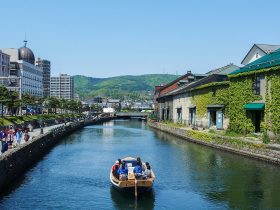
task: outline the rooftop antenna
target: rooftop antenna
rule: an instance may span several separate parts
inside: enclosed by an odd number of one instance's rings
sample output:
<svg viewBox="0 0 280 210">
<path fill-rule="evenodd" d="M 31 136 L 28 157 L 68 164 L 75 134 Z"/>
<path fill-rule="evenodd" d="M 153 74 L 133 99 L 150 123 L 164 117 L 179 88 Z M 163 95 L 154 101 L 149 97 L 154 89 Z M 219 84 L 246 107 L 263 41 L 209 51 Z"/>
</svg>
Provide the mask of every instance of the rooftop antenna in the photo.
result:
<svg viewBox="0 0 280 210">
<path fill-rule="evenodd" d="M 24 47 L 26 47 L 27 43 L 26 34 L 25 32 L 25 38 L 23 42 L 24 42 Z"/>
</svg>

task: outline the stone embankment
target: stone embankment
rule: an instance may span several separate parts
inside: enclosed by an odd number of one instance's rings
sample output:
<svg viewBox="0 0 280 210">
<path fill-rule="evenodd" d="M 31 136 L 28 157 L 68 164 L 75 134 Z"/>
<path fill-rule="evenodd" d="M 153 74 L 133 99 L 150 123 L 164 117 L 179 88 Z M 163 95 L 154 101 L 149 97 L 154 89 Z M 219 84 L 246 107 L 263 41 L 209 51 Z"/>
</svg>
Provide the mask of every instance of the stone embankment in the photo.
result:
<svg viewBox="0 0 280 210">
<path fill-rule="evenodd" d="M 152 128 L 162 131 L 167 133 L 181 138 L 191 142 L 207 146 L 221 150 L 230 152 L 253 158 L 280 165 L 280 149 L 279 145 L 265 144 L 261 142 L 252 140 L 247 140 L 243 138 L 231 137 L 208 133 L 204 131 L 200 131 L 188 130 L 181 128 L 171 126 L 161 123 L 152 121 L 148 121 L 148 125 Z"/>
<path fill-rule="evenodd" d="M 44 128 L 46 132 L 43 134 L 35 135 L 27 142 L 17 147 L 6 152 L 0 156 L 0 192 L 2 191 L 18 177 L 23 173 L 31 166 L 35 163 L 57 143 L 64 137 L 70 134 L 76 130 L 88 125 L 95 124 L 115 119 L 111 117 L 107 117 L 105 118 L 99 118 L 83 120 L 75 122 L 70 122 L 63 124 L 58 127 L 53 128 L 47 132 L 48 129 Z"/>
</svg>

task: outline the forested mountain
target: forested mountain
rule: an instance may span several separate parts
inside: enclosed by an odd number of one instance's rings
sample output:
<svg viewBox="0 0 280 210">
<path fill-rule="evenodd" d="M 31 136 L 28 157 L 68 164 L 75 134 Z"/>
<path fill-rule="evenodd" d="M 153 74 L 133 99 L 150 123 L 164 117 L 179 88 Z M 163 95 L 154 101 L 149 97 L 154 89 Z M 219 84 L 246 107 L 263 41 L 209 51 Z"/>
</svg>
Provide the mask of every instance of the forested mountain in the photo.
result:
<svg viewBox="0 0 280 210">
<path fill-rule="evenodd" d="M 83 99 L 91 98 L 91 97 L 99 95 L 100 96 L 105 96 L 113 98 L 139 98 L 143 99 L 143 98 L 147 99 L 152 97 L 152 93 L 154 90 L 154 86 L 169 82 L 179 77 L 178 75 L 162 74 L 145 74 L 147 75 L 131 76 L 131 75 L 106 78 L 95 78 L 78 75 L 74 76 L 74 84 L 75 92 Z"/>
</svg>

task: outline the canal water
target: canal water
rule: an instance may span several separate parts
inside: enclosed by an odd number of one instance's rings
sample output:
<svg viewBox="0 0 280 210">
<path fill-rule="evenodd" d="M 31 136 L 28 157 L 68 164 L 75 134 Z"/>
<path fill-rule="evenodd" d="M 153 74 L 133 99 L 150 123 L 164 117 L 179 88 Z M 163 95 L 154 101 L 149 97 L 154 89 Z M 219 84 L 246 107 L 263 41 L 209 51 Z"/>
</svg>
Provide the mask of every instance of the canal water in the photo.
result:
<svg viewBox="0 0 280 210">
<path fill-rule="evenodd" d="M 187 142 L 161 132 L 149 129 L 144 122 L 136 120 L 116 120 L 99 125 L 89 126 L 65 138 L 32 168 L 0 196 L 0 209 L 141 209 L 253 209 L 280 209 L 280 167 L 216 150 Z M 118 157 L 139 156 L 145 161 L 149 161 L 156 175 L 156 179 L 153 191 L 142 195 L 136 200 L 133 195 L 120 192 L 112 188 L 109 179 L 110 168 Z"/>
</svg>

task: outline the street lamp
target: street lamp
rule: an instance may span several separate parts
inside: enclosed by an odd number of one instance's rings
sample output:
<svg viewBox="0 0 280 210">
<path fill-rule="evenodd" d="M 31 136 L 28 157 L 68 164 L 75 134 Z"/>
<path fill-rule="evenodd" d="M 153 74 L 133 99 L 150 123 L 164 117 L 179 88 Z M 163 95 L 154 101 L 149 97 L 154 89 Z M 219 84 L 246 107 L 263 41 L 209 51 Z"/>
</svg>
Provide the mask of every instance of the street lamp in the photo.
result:
<svg viewBox="0 0 280 210">
<path fill-rule="evenodd" d="M 40 128 L 40 134 L 44 134 L 43 133 L 44 122 L 43 119 L 41 119 L 39 120 Z"/>
</svg>

